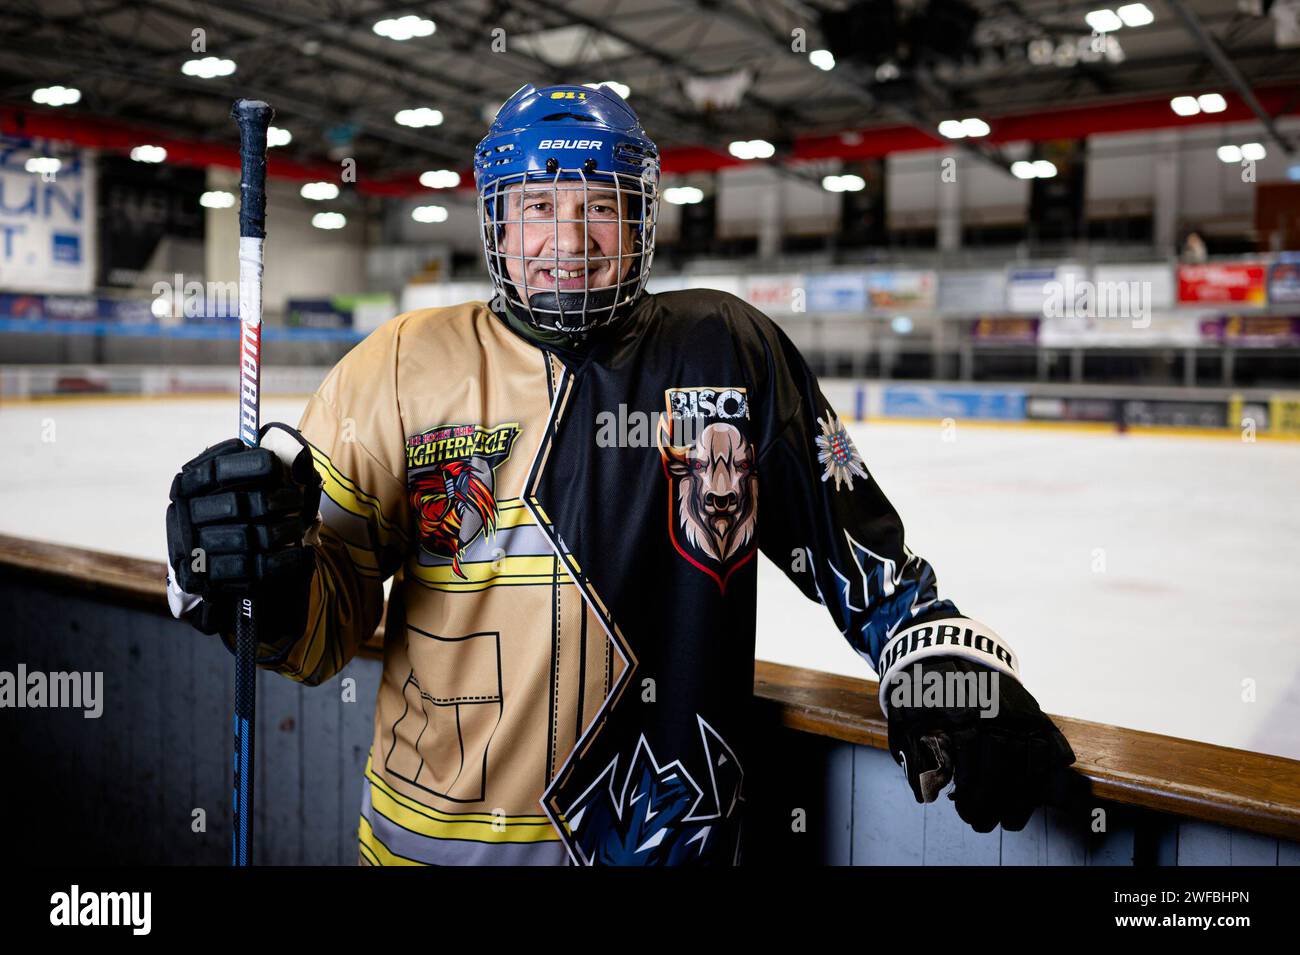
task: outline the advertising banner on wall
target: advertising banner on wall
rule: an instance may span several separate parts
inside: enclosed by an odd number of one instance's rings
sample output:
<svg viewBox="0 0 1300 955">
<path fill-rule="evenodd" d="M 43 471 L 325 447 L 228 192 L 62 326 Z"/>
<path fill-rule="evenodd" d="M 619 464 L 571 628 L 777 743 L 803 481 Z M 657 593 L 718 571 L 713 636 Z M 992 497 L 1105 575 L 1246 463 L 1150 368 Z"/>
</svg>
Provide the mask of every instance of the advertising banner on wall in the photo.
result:
<svg viewBox="0 0 1300 955">
<path fill-rule="evenodd" d="M 346 301 L 341 295 L 332 298 L 318 299 L 302 299 L 290 298 L 285 305 L 286 324 L 290 327 L 313 328 L 344 328 L 352 326 L 352 311 L 351 302 Z"/>
<path fill-rule="evenodd" d="M 1288 316 L 1233 315 L 1199 320 L 1201 338 L 1215 343 L 1237 347 L 1265 347 L 1292 346 L 1300 344 L 1300 316 Z"/>
<path fill-rule="evenodd" d="M 1034 396 L 1028 398 L 1026 404 L 1026 417 L 1032 420 L 1059 421 L 1110 422 L 1117 420 L 1119 404 L 1116 399 L 1104 398 L 1058 397 L 1052 396 Z"/>
<path fill-rule="evenodd" d="M 1008 269 L 1006 275 L 1006 306 L 1008 311 L 1044 315 L 1055 302 L 1068 307 L 1073 307 L 1074 298 L 1087 287 L 1087 269 L 1076 264 L 1044 267 L 1013 267 Z"/>
<path fill-rule="evenodd" d="M 872 309 L 878 311 L 891 311 L 906 310 L 929 311 L 934 309 L 937 299 L 937 288 L 936 273 L 926 270 L 874 270 L 867 273 L 866 277 L 868 298 Z"/>
<path fill-rule="evenodd" d="M 812 274 L 807 277 L 807 306 L 809 312 L 850 312 L 859 313 L 867 310 L 868 300 L 866 275 L 862 273 L 844 272 Z"/>
<path fill-rule="evenodd" d="M 1169 265 L 1162 263 L 1139 263 L 1130 265 L 1100 264 L 1093 268 L 1092 280 L 1103 294 L 1108 294 L 1106 290 L 1118 288 L 1129 290 L 1130 298 L 1144 298 L 1151 309 L 1170 309 L 1175 303 L 1174 269 Z"/>
<path fill-rule="evenodd" d="M 397 306 L 395 298 L 385 292 L 355 295 L 339 295 L 322 299 L 289 299 L 285 309 L 286 325 L 292 328 L 327 329 L 354 329 L 360 333 L 368 333 L 397 315 Z"/>
<path fill-rule="evenodd" d="M 94 288 L 96 210 L 94 157 L 84 151 L 46 148 L 44 142 L 0 136 L 0 289 L 40 292 L 86 293 Z"/>
<path fill-rule="evenodd" d="M 150 301 L 142 299 L 115 299 L 78 295 L 36 295 L 16 293 L 0 293 L 0 318 L 35 321 L 64 321 L 129 323 L 136 324 L 153 320 Z"/>
<path fill-rule="evenodd" d="M 1268 428 L 1274 433 L 1281 433 L 1295 435 L 1300 435 L 1300 395 L 1292 394 L 1277 394 L 1270 399 L 1268 418 L 1269 422 Z"/>
<path fill-rule="evenodd" d="M 890 385 L 884 389 L 881 412 L 890 417 L 1020 420 L 1025 418 L 1025 392 L 1019 389 L 965 388 L 960 386 Z"/>
<path fill-rule="evenodd" d="M 1002 312 L 1006 306 L 1006 275 L 1000 271 L 945 272 L 939 274 L 937 299 L 939 310 L 951 313 L 977 314 Z"/>
<path fill-rule="evenodd" d="M 1270 265 L 1267 278 L 1267 299 L 1270 304 L 1300 304 L 1300 252 L 1285 252 L 1280 255 L 1275 262 Z"/>
<path fill-rule="evenodd" d="M 1013 345 L 1034 345 L 1038 341 L 1040 318 L 1015 316 L 1013 317 L 987 317 L 972 321 L 970 330 L 971 338 L 976 345 L 998 346 Z"/>
<path fill-rule="evenodd" d="M 1262 306 L 1266 301 L 1265 275 L 1266 267 L 1261 263 L 1222 263 L 1218 264 L 1180 265 L 1178 271 L 1178 301 L 1183 304 L 1220 304 L 1239 303 Z"/>
<path fill-rule="evenodd" d="M 749 303 L 767 314 L 788 314 L 806 309 L 806 293 L 804 289 L 804 277 L 797 273 L 768 276 L 746 276 L 743 296 Z"/>
<path fill-rule="evenodd" d="M 1140 400 L 1136 399 L 1122 402 L 1121 416 L 1124 423 L 1131 425 L 1178 427 L 1223 428 L 1229 424 L 1227 418 L 1228 406 L 1226 402 L 1216 401 Z"/>
<path fill-rule="evenodd" d="M 1196 316 L 1143 312 L 1139 311 L 1132 314 L 1106 314 L 1068 318 L 1050 318 L 1044 320 L 1040 329 L 1040 344 L 1048 348 L 1071 347 L 1130 347 L 1160 345 L 1195 346 L 1201 343 L 1203 336 L 1201 321 Z"/>
</svg>

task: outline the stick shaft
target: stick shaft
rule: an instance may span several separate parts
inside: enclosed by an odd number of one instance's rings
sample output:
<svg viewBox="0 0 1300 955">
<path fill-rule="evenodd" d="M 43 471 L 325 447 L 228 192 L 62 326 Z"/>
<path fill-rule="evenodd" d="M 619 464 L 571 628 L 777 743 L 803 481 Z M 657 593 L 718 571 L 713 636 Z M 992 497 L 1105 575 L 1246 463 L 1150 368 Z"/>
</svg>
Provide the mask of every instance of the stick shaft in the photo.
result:
<svg viewBox="0 0 1300 955">
<path fill-rule="evenodd" d="M 268 104 L 240 99 L 231 111 L 239 126 L 241 162 L 240 240 L 239 250 L 241 346 L 240 353 L 240 405 L 239 434 L 246 447 L 258 446 L 260 425 L 260 390 L 263 247 L 265 215 L 266 135 L 273 113 Z M 242 597 L 236 619 L 233 827 L 232 866 L 251 866 L 254 825 L 254 756 L 255 750 L 257 618 L 254 600 Z"/>
</svg>

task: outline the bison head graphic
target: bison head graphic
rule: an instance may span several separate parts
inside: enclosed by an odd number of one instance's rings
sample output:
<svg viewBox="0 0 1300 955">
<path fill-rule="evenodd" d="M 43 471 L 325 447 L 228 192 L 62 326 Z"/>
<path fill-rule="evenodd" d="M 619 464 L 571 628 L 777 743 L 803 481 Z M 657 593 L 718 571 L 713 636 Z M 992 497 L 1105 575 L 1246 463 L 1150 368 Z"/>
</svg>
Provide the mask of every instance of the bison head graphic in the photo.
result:
<svg viewBox="0 0 1300 955">
<path fill-rule="evenodd" d="M 714 560 L 725 563 L 744 548 L 754 535 L 756 521 L 757 485 L 754 474 L 752 446 L 735 426 L 716 422 L 705 428 L 696 442 L 688 447 L 668 446 L 664 448 L 665 463 L 670 476 L 676 480 L 679 521 L 690 544 Z"/>
</svg>

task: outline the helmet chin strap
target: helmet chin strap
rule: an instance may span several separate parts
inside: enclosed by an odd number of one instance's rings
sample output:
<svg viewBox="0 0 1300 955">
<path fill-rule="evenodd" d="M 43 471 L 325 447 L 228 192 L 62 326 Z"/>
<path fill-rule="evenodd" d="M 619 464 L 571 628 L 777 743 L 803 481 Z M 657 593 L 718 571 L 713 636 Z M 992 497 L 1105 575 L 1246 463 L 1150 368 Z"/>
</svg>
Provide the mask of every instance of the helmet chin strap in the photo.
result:
<svg viewBox="0 0 1300 955">
<path fill-rule="evenodd" d="M 593 313 L 601 315 L 615 309 L 618 287 L 613 286 L 593 289 L 586 291 L 540 291 L 530 294 L 528 308 L 535 323 L 561 332 L 580 333 L 607 324 L 615 318 L 617 314 L 611 313 L 607 319 L 592 321 Z M 578 325 L 569 325 L 566 321 L 569 317 L 577 319 Z M 546 319 L 551 319 L 553 324 L 541 324 Z"/>
<path fill-rule="evenodd" d="M 621 282 L 615 285 L 582 290 L 561 291 L 541 290 L 530 293 L 527 306 L 522 302 L 518 287 L 511 282 L 504 285 L 507 299 L 519 308 L 522 318 L 536 328 L 573 335 L 581 335 L 613 323 L 630 309 L 633 300 L 617 301 L 618 293 L 630 285 L 635 286 L 641 265 L 640 252 Z M 571 325 L 566 321 L 571 316 L 577 319 L 577 325 Z M 593 313 L 602 317 L 592 322 L 591 317 Z M 639 250 L 641 240 L 636 239 Z"/>
</svg>

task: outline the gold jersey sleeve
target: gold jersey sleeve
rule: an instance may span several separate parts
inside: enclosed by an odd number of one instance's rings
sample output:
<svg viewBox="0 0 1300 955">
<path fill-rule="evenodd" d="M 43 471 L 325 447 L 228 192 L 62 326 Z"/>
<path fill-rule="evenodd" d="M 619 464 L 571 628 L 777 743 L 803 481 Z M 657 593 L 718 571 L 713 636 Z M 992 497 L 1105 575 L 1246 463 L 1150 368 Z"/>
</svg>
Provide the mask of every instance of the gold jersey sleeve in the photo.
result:
<svg viewBox="0 0 1300 955">
<path fill-rule="evenodd" d="M 384 606 L 383 583 L 401 566 L 409 546 L 403 437 L 395 387 L 401 323 L 395 319 L 363 341 L 339 362 L 309 401 L 298 428 L 310 445 L 316 469 L 322 480 L 320 542 L 316 545 L 317 569 L 310 590 L 310 603 L 303 635 L 272 669 L 304 684 L 316 685 L 337 674 L 376 631 Z"/>
</svg>

